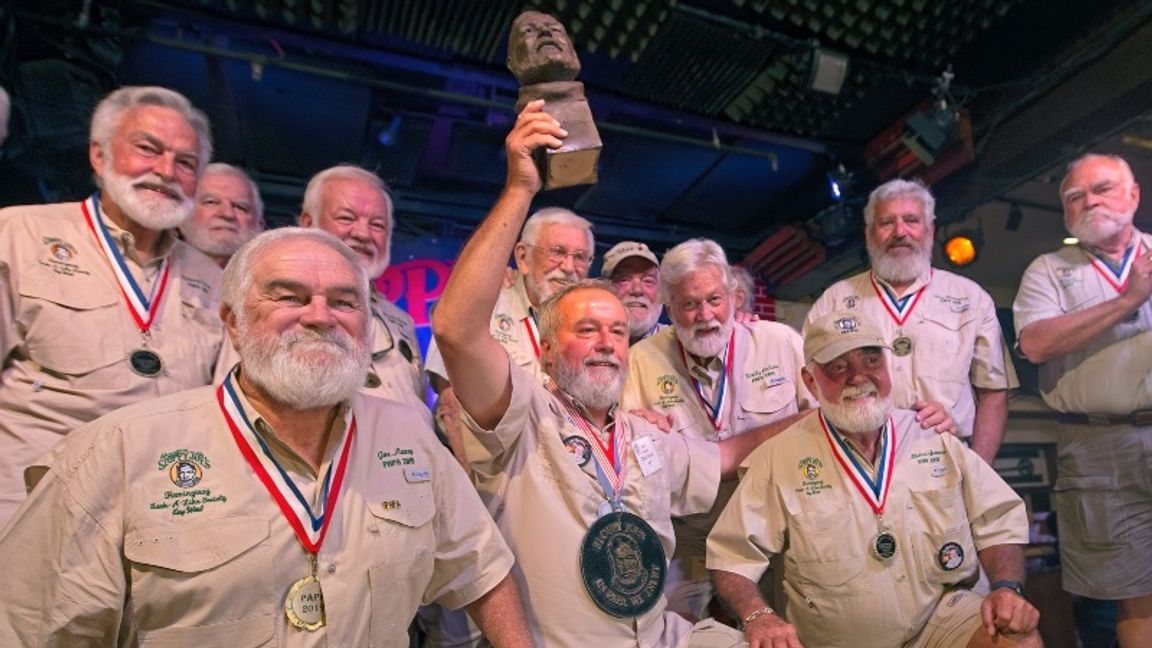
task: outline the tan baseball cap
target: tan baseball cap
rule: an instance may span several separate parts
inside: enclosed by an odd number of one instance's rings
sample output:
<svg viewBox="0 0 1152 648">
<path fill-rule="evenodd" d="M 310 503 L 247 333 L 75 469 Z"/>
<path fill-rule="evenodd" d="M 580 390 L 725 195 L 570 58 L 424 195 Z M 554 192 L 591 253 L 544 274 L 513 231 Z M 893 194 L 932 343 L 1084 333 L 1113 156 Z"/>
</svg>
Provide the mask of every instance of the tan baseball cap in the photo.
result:
<svg viewBox="0 0 1152 648">
<path fill-rule="evenodd" d="M 612 247 L 604 256 L 601 273 L 601 277 L 609 278 L 616 266 L 623 260 L 630 257 L 641 257 L 658 266 L 659 262 L 655 255 L 645 243 L 630 241 L 623 241 Z"/>
<path fill-rule="evenodd" d="M 803 347 L 805 362 L 827 363 L 851 350 L 864 347 L 874 347 L 891 348 L 878 327 L 866 316 L 858 311 L 842 310 L 832 312 L 818 318 L 807 327 Z"/>
</svg>

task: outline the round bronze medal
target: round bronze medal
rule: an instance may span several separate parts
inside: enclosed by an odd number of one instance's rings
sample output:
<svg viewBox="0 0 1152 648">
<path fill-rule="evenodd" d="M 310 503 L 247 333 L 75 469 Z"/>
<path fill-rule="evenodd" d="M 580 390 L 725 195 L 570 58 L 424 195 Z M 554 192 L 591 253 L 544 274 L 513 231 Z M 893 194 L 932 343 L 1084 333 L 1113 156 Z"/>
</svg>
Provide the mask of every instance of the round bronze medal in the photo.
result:
<svg viewBox="0 0 1152 648">
<path fill-rule="evenodd" d="M 663 594 L 667 568 L 666 553 L 655 530 L 639 516 L 625 512 L 612 512 L 600 518 L 591 525 L 582 542 L 580 558 L 581 576 L 586 589 L 595 604 L 604 612 L 614 617 L 623 618 L 637 617 L 652 609 Z"/>
<path fill-rule="evenodd" d="M 134 373 L 146 377 L 154 377 L 161 373 L 163 367 L 163 363 L 159 355 L 150 349 L 143 348 L 134 350 L 130 353 L 128 359 L 130 367 Z"/>
<path fill-rule="evenodd" d="M 897 542 L 895 536 L 889 531 L 883 530 L 878 533 L 873 540 L 871 549 L 874 557 L 882 562 L 888 562 L 894 557 L 897 551 Z"/>
<path fill-rule="evenodd" d="M 913 349 L 913 344 L 911 338 L 905 336 L 901 336 L 892 341 L 892 349 L 894 354 L 901 357 L 909 355 Z"/>
</svg>

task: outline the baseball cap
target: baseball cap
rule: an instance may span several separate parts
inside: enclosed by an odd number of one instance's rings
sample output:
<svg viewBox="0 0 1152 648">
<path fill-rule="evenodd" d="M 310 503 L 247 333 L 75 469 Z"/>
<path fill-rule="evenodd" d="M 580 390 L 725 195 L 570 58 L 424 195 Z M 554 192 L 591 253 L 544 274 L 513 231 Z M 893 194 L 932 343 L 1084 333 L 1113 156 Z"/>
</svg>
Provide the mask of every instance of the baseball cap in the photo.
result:
<svg viewBox="0 0 1152 648">
<path fill-rule="evenodd" d="M 601 277 L 609 277 L 617 265 L 623 260 L 630 257 L 641 257 L 658 266 L 659 262 L 655 254 L 643 242 L 625 241 L 614 245 L 604 256 L 601 273 Z"/>
<path fill-rule="evenodd" d="M 847 311 L 841 310 L 825 314 L 811 323 L 806 330 L 803 347 L 805 362 L 826 363 L 851 350 L 863 347 L 874 347 L 891 348 L 878 327 L 869 318 L 858 311 Z"/>
</svg>

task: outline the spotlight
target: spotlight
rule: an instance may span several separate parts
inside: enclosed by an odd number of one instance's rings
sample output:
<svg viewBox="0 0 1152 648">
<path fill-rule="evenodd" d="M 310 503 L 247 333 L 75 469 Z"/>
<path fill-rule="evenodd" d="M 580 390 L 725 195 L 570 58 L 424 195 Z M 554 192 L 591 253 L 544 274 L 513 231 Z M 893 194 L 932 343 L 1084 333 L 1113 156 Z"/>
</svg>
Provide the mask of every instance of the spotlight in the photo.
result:
<svg viewBox="0 0 1152 648">
<path fill-rule="evenodd" d="M 947 237 L 943 245 L 943 252 L 950 264 L 956 267 L 968 266 L 976 260 L 984 243 L 982 227 L 978 226 L 974 229 L 965 229 L 957 230 Z"/>
<path fill-rule="evenodd" d="M 842 88 L 847 75 L 849 64 L 848 56 L 842 53 L 824 49 L 818 46 L 812 50 L 808 83 L 810 88 L 814 90 L 838 96 Z"/>
</svg>

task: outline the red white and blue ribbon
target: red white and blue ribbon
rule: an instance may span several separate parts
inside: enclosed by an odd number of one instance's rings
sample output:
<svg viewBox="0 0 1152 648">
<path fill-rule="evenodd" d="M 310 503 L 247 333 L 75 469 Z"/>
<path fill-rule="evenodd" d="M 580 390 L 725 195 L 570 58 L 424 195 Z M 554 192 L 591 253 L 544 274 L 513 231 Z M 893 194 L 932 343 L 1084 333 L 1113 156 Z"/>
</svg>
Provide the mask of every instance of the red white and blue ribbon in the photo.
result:
<svg viewBox="0 0 1152 648">
<path fill-rule="evenodd" d="M 724 413 L 726 412 L 729 393 L 727 389 L 730 382 L 734 360 L 734 329 L 728 342 L 724 354 L 725 359 L 722 364 L 720 379 L 714 391 L 714 401 L 710 402 L 704 397 L 703 387 L 695 376 L 691 372 L 691 365 L 687 354 L 682 344 L 677 340 L 682 360 L 686 368 L 699 402 L 706 413 L 717 433 L 722 429 Z"/>
<path fill-rule="evenodd" d="M 537 325 L 534 317 L 530 315 L 523 318 L 523 322 L 527 333 L 528 338 L 533 348 L 536 357 L 538 360 L 540 356 L 539 335 Z"/>
<path fill-rule="evenodd" d="M 1123 293 L 1126 288 L 1134 259 L 1138 256 L 1137 248 L 1142 248 L 1142 244 L 1129 246 L 1120 261 L 1119 265 L 1114 265 L 1107 259 L 1098 255 L 1090 250 L 1084 248 L 1089 257 L 1090 262 L 1097 271 L 1114 289 L 1118 294 Z"/>
<path fill-rule="evenodd" d="M 100 215 L 99 196 L 94 192 L 88 199 L 81 203 L 82 211 L 85 221 L 92 232 L 110 265 L 127 306 L 138 328 L 143 334 L 147 335 L 158 311 L 166 289 L 169 275 L 169 259 L 166 255 L 162 261 L 158 278 L 154 284 L 151 295 L 146 296 L 131 273 L 123 256 L 120 252 Z"/>
<path fill-rule="evenodd" d="M 262 438 L 256 434 L 254 427 L 240 404 L 231 373 L 217 389 L 217 398 L 223 415 L 242 454 L 260 481 L 278 506 L 304 548 L 311 554 L 317 554 L 322 545 L 339 500 L 356 428 L 355 418 L 350 415 L 345 432 L 336 451 L 337 461 L 330 463 L 324 478 L 321 501 L 324 509 L 315 512 L 297 486 L 275 459 Z"/>
<path fill-rule="evenodd" d="M 870 273 L 869 278 L 874 289 L 891 318 L 900 326 L 904 324 L 913 311 L 923 295 L 927 287 L 927 283 L 915 292 L 903 297 L 898 297 L 886 286 L 876 280 L 874 273 Z M 929 283 L 932 279 L 930 274 Z"/>
<path fill-rule="evenodd" d="M 886 423 L 881 432 L 880 445 L 875 473 L 868 469 L 853 452 L 844 438 L 825 417 L 820 411 L 819 418 L 834 455 L 850 479 L 877 516 L 882 515 L 888 494 L 894 465 L 895 451 L 895 439 L 891 417 Z"/>
<path fill-rule="evenodd" d="M 590 443 L 599 481 L 609 502 L 611 502 L 615 510 L 622 510 L 621 498 L 626 475 L 624 458 L 625 444 L 618 441 L 617 427 L 615 421 L 608 426 L 608 443 L 606 447 L 595 429 L 572 403 L 569 398 L 551 383 L 549 387 L 561 402 L 569 420 Z"/>
</svg>

